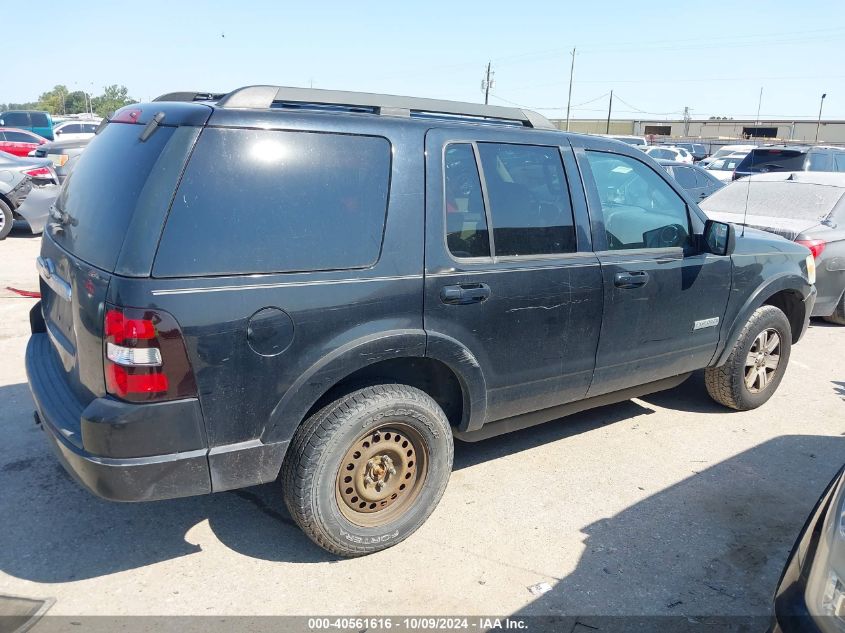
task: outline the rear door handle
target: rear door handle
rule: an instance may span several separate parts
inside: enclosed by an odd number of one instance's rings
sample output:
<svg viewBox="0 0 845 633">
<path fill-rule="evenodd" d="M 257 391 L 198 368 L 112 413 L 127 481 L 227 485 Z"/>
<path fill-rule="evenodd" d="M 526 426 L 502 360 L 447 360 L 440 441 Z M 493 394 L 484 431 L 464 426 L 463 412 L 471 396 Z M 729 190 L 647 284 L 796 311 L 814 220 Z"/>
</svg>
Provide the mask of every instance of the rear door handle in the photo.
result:
<svg viewBox="0 0 845 633">
<path fill-rule="evenodd" d="M 649 274 L 645 271 L 626 271 L 626 272 L 617 272 L 614 277 L 614 285 L 618 288 L 625 289 L 629 289 L 641 287 L 647 284 L 649 280 Z"/>
<path fill-rule="evenodd" d="M 491 296 L 491 289 L 487 284 L 481 283 L 475 283 L 471 284 L 466 284 L 450 285 L 442 287 L 440 294 L 441 302 L 452 305 L 464 305 L 476 303 L 481 303 Z"/>
</svg>

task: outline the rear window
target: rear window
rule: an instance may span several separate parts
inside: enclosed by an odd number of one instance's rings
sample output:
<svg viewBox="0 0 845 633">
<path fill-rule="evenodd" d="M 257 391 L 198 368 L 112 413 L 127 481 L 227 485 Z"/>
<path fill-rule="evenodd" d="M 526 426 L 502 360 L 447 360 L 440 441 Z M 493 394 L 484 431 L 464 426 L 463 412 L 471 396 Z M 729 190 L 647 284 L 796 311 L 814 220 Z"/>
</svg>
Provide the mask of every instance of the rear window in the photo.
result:
<svg viewBox="0 0 845 633">
<path fill-rule="evenodd" d="M 766 149 L 756 149 L 747 155 L 738 169 L 743 172 L 765 173 L 772 171 L 803 171 L 806 154 L 803 152 L 794 150 Z"/>
<path fill-rule="evenodd" d="M 42 128 L 49 127 L 49 122 L 46 113 L 36 112 L 31 113 L 31 118 L 32 126 Z"/>
<path fill-rule="evenodd" d="M 27 128 L 31 126 L 29 114 L 24 112 L 12 112 L 3 114 L 0 118 L 3 120 L 3 125 L 7 127 L 20 127 Z"/>
<path fill-rule="evenodd" d="M 379 257 L 386 216 L 392 149 L 386 138 L 305 132 L 208 128 L 202 133 L 178 189 L 156 257 L 154 275 L 163 277 L 284 272 L 360 268 L 374 264 Z"/>
<path fill-rule="evenodd" d="M 55 206 L 61 215 L 61 226 L 48 228 L 53 240 L 77 257 L 101 269 L 113 271 L 128 227 L 134 213 L 140 194 L 160 155 L 177 128 L 162 126 L 145 142 L 140 142 L 138 136 L 144 128 L 139 125 L 110 123 L 87 147 L 83 157 L 67 179 Z"/>
</svg>

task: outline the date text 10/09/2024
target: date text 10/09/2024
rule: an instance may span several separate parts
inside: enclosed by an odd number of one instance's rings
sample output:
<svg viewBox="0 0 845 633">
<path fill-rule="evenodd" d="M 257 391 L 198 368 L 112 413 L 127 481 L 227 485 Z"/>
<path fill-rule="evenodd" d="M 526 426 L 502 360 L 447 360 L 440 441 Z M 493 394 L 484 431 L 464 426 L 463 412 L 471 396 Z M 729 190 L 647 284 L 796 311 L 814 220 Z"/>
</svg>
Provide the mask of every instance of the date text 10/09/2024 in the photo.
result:
<svg viewBox="0 0 845 633">
<path fill-rule="evenodd" d="M 350 618 L 308 618 L 308 629 L 313 631 L 328 630 L 352 631 L 369 630 L 386 630 L 395 629 L 401 631 L 419 631 L 472 630 L 528 630 L 528 625 L 524 620 L 518 619 L 490 617 L 395 617 L 354 617 Z"/>
</svg>

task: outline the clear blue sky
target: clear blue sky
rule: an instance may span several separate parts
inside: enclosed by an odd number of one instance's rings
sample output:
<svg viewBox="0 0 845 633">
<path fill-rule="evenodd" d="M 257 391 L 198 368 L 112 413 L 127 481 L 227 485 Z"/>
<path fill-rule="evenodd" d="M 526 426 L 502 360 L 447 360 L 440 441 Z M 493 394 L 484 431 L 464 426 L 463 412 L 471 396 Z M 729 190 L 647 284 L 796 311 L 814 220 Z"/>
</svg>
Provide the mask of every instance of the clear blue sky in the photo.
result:
<svg viewBox="0 0 845 633">
<path fill-rule="evenodd" d="M 167 91 L 191 89 L 221 91 L 256 83 L 370 91 L 482 102 L 480 84 L 487 59 L 492 59 L 496 82 L 491 103 L 515 103 L 539 109 L 548 116 L 561 116 L 567 100 L 570 50 L 577 45 L 573 117 L 604 117 L 607 111 L 607 92 L 615 90 L 614 118 L 675 118 L 689 105 L 695 118 L 720 115 L 755 119 L 761 86 L 763 117 L 816 118 L 821 94 L 826 91 L 824 118 L 845 118 L 845 2 L 841 0 L 779 0 L 744 2 L 657 2 L 645 0 L 574 2 L 468 2 L 433 0 L 425 2 L 273 2 L 258 0 L 196 2 L 92 2 L 49 3 L 49 21 L 57 27 L 57 37 L 51 37 L 43 17 L 34 26 L 27 11 L 3 12 L 3 31 L 34 34 L 31 46 L 19 39 L 4 52 L 0 102 L 33 100 L 57 83 L 99 93 L 105 84 L 126 84 L 132 97 L 145 100 Z"/>
</svg>

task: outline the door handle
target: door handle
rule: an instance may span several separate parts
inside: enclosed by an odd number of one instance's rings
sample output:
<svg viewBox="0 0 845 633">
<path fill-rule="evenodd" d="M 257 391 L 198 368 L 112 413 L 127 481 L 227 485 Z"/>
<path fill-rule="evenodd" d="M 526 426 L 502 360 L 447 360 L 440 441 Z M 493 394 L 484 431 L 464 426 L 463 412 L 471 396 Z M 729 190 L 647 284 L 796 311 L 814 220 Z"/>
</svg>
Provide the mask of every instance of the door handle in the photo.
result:
<svg viewBox="0 0 845 633">
<path fill-rule="evenodd" d="M 619 272 L 614 275 L 614 285 L 618 288 L 625 289 L 629 289 L 641 287 L 647 284 L 649 280 L 649 274 L 645 271 L 635 271 L 631 272 Z"/>
<path fill-rule="evenodd" d="M 487 284 L 481 283 L 475 283 L 473 284 L 462 284 L 445 286 L 441 289 L 440 296 L 441 302 L 452 305 L 464 305 L 484 302 L 491 294 L 491 289 Z"/>
</svg>

